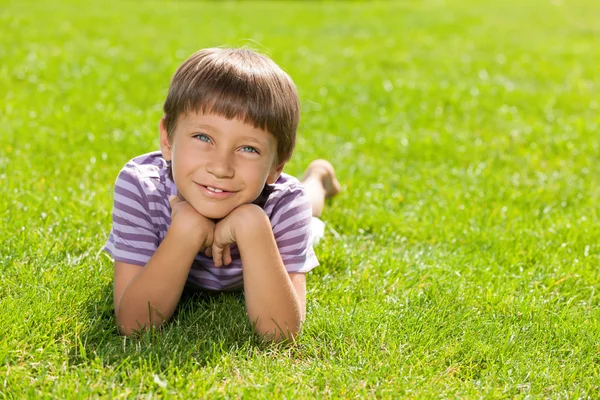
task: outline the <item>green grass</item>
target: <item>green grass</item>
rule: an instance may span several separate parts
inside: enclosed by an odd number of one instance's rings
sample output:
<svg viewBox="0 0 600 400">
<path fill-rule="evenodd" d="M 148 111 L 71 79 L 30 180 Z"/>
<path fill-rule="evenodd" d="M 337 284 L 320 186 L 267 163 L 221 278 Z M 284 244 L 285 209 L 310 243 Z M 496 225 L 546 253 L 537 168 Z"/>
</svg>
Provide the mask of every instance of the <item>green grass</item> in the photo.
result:
<svg viewBox="0 0 600 400">
<path fill-rule="evenodd" d="M 379 3 L 278 3 L 114 2 L 110 4 L 4 1 L 0 5 L 0 356 L 0 397 L 239 397 L 398 397 L 575 398 L 600 396 L 600 220 L 599 69 L 600 6 L 594 1 L 468 1 Z M 187 56 L 200 47 L 248 44 L 271 55 L 297 81 L 303 109 L 297 152 L 285 171 L 299 176 L 311 158 L 326 157 L 336 166 L 344 192 L 327 206 L 324 217 L 330 229 L 317 250 L 322 265 L 308 276 L 308 320 L 299 341 L 292 346 L 267 345 L 255 339 L 245 318 L 242 295 L 187 296 L 172 322 L 160 332 L 149 332 L 137 341 L 117 336 L 112 307 L 112 261 L 100 250 L 109 231 L 113 181 L 126 160 L 158 147 L 157 125 L 172 72 Z"/>
</svg>

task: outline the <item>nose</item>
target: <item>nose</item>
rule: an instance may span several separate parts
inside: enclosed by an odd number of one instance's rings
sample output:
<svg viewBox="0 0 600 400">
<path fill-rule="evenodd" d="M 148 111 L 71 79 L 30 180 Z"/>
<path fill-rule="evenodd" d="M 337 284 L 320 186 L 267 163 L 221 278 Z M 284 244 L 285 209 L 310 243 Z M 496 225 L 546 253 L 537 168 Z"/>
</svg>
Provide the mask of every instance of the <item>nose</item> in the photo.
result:
<svg viewBox="0 0 600 400">
<path fill-rule="evenodd" d="M 211 174 L 217 178 L 222 179 L 233 178 L 235 170 L 230 159 L 228 155 L 224 154 L 216 154 L 206 163 L 206 170 Z"/>
</svg>

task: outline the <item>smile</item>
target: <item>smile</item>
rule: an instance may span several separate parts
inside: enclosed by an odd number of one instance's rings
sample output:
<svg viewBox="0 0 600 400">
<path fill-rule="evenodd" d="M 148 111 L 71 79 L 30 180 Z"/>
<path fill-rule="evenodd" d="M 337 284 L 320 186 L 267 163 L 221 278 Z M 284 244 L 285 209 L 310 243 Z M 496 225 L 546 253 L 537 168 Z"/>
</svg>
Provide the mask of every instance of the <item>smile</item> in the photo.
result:
<svg viewBox="0 0 600 400">
<path fill-rule="evenodd" d="M 236 192 L 224 190 L 225 189 L 216 188 L 211 186 L 207 186 L 199 184 L 197 184 L 200 189 L 205 196 L 212 199 L 224 199 L 233 196 Z"/>
</svg>

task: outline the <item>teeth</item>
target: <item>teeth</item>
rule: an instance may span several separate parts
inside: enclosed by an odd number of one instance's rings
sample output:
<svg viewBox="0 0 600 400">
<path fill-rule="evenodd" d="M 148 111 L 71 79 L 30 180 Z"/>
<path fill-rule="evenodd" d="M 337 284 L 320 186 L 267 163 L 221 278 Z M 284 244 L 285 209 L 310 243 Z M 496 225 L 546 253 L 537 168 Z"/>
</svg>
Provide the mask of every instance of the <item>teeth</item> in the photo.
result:
<svg viewBox="0 0 600 400">
<path fill-rule="evenodd" d="M 214 192 L 219 193 L 223 192 L 223 190 L 210 187 L 207 186 L 207 189 Z"/>
</svg>

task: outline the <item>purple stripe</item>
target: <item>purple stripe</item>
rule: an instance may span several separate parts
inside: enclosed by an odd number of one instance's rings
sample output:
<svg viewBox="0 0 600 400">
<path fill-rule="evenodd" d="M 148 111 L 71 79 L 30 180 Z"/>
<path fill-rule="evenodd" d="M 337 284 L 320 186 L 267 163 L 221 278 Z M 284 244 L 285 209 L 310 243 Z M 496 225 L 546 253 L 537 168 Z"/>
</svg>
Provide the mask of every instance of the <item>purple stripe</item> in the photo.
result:
<svg viewBox="0 0 600 400">
<path fill-rule="evenodd" d="M 285 265 L 286 263 L 286 270 L 288 265 L 300 264 L 304 264 L 307 258 L 306 256 L 294 256 L 296 257 L 287 258 L 287 256 L 284 260 Z"/>
<path fill-rule="evenodd" d="M 140 166 L 136 166 L 129 169 L 125 170 L 122 170 L 118 177 L 117 181 L 122 180 L 131 184 L 140 190 L 140 194 L 141 193 L 145 192 L 141 189 L 140 181 L 140 177 L 136 175 L 134 177 L 134 172 L 138 172 L 137 169 Z"/>
<path fill-rule="evenodd" d="M 118 186 L 115 185 L 115 187 L 114 192 L 122 196 L 135 201 L 141 204 L 145 203 L 140 195 L 122 187 Z"/>
<path fill-rule="evenodd" d="M 139 234 L 129 233 L 122 232 L 117 229 L 113 227 L 113 231 L 117 232 L 118 234 L 117 236 L 123 239 L 130 241 L 144 242 L 147 243 L 158 244 L 158 240 L 157 237 L 150 235 Z"/>
<path fill-rule="evenodd" d="M 192 267 L 193 271 L 205 272 L 216 278 L 228 278 L 237 277 L 242 275 L 242 270 L 241 263 L 238 265 L 230 264 L 230 266 L 222 267 L 218 268 L 214 267 L 214 263 L 211 260 L 209 265 L 197 263 L 201 265 L 197 265 L 195 261 Z"/>
<path fill-rule="evenodd" d="M 304 219 L 299 219 L 280 229 L 279 226 L 274 227 L 273 230 L 275 237 L 279 237 L 284 235 L 289 232 L 294 231 L 306 231 L 306 227 L 310 225 L 310 220 Z"/>
<path fill-rule="evenodd" d="M 138 254 L 147 256 L 151 257 L 155 252 L 157 250 L 153 250 L 140 248 L 133 247 L 122 243 L 115 243 L 115 247 L 117 250 L 121 250 L 129 252 L 134 254 Z"/>
<path fill-rule="evenodd" d="M 132 159 L 132 163 L 141 164 L 146 164 L 146 160 L 147 161 L 153 165 L 157 165 L 156 163 L 157 159 L 154 158 L 157 152 L 152 152 L 136 157 L 135 161 L 133 160 Z"/>
<path fill-rule="evenodd" d="M 281 210 L 276 214 L 272 220 L 272 225 L 276 226 L 280 223 L 288 219 L 292 216 L 308 218 L 312 215 L 310 203 L 301 201 L 296 201 L 290 205 L 286 208 Z"/>
<path fill-rule="evenodd" d="M 150 209 L 148 210 L 151 217 L 156 218 L 162 218 L 166 220 L 164 221 L 169 221 L 171 220 L 171 216 L 166 214 L 161 210 L 155 209 Z"/>
<path fill-rule="evenodd" d="M 285 197 L 282 197 L 276 196 L 282 199 L 278 201 L 273 208 L 272 214 L 274 217 L 277 213 L 277 211 L 283 208 L 288 204 L 295 200 L 300 192 L 290 192 L 290 195 L 286 196 L 283 192 L 280 196 L 284 196 Z"/>
<path fill-rule="evenodd" d="M 212 268 L 215 268 L 214 265 L 212 258 L 208 258 L 204 253 L 198 253 L 195 257 L 195 261 L 200 262 L 198 263 L 203 263 L 203 265 L 208 265 Z M 241 266 L 241 259 L 238 251 L 235 255 L 232 251 L 231 255 L 232 257 L 232 264 L 231 264 L 225 268 L 227 268 L 233 265 L 234 266 L 238 264 L 238 262 Z"/>
<path fill-rule="evenodd" d="M 165 214 L 170 216 L 172 210 L 171 210 L 170 206 L 160 203 L 153 201 L 151 201 L 147 204 L 149 204 L 149 208 L 153 210 L 159 210 L 163 212 Z"/>
<path fill-rule="evenodd" d="M 169 206 L 168 199 L 168 193 L 166 198 L 160 195 L 152 194 L 147 194 L 146 196 L 148 201 L 151 202 L 153 202 L 167 206 L 168 204 Z"/>
<path fill-rule="evenodd" d="M 236 282 L 242 281 L 242 275 L 233 279 L 228 280 L 228 282 L 224 282 L 220 279 L 212 279 L 212 277 L 208 276 L 208 277 L 205 275 L 201 277 L 196 274 L 197 271 L 192 271 L 188 276 L 188 281 L 191 278 L 196 281 L 203 281 L 207 282 L 216 283 L 218 286 L 218 288 L 222 288 L 228 286 L 237 285 L 238 283 Z"/>
<path fill-rule="evenodd" d="M 270 216 L 272 213 L 274 206 L 273 204 L 268 204 L 263 208 L 266 214 Z"/>
<path fill-rule="evenodd" d="M 144 262 L 139 260 L 135 260 L 124 257 L 112 255 L 114 260 L 116 261 L 140 266 L 145 267 L 147 263 Z"/>
<path fill-rule="evenodd" d="M 162 232 L 166 233 L 168 230 L 169 224 L 164 223 L 160 223 L 155 221 L 153 224 L 153 226 L 158 232 Z"/>
<path fill-rule="evenodd" d="M 240 279 L 243 276 L 241 266 L 236 268 L 231 268 L 227 267 L 223 268 L 197 269 L 193 269 L 194 275 L 195 276 L 201 277 L 209 279 L 214 279 L 218 281 L 225 281 L 224 284 L 228 284 L 227 281 L 232 281 Z M 220 275 L 213 273 L 213 272 L 221 270 L 229 270 L 226 274 Z"/>
<path fill-rule="evenodd" d="M 295 215 L 300 214 L 306 211 L 311 209 L 311 204 L 309 203 L 304 203 L 302 204 L 297 206 L 291 209 L 289 209 L 284 212 L 280 215 L 279 220 L 285 220 L 290 218 Z"/>
<path fill-rule="evenodd" d="M 228 266 L 218 268 L 212 267 L 214 268 L 207 268 L 205 271 L 218 278 L 226 278 L 228 279 L 236 277 L 242 276 L 242 266 L 240 262 L 239 265 L 231 264 Z"/>
<path fill-rule="evenodd" d="M 300 243 L 304 241 L 304 242 L 308 242 L 309 237 L 310 236 L 305 233 L 301 234 L 301 235 L 286 239 L 277 241 L 277 245 L 280 249 L 285 247 Z"/>
<path fill-rule="evenodd" d="M 275 234 L 276 239 L 282 240 L 287 238 L 291 236 L 292 235 L 296 235 L 300 233 L 310 234 L 311 232 L 311 228 L 310 224 L 307 224 L 299 228 L 293 229 L 287 229 L 285 228 Z"/>
<path fill-rule="evenodd" d="M 123 213 L 118 210 L 113 210 L 113 226 L 118 225 L 124 228 L 126 227 L 133 228 L 133 232 L 131 230 L 127 231 L 131 233 L 142 233 L 152 232 L 153 228 L 152 224 L 145 219 L 140 219 L 136 217 Z M 125 229 L 121 230 L 125 232 Z M 137 232 L 139 231 L 145 231 L 143 232 Z"/>
<path fill-rule="evenodd" d="M 209 258 L 199 253 L 195 258 L 192 264 L 191 268 L 195 270 L 203 270 L 207 268 L 207 266 L 214 266 L 211 258 Z"/>
<path fill-rule="evenodd" d="M 307 241 L 302 241 L 294 245 L 290 245 L 282 247 L 279 247 L 279 250 L 280 254 L 284 254 L 289 255 L 294 254 L 305 253 L 306 251 Z"/>
<path fill-rule="evenodd" d="M 118 222 L 116 223 L 128 226 L 134 226 L 136 225 L 132 225 L 132 221 L 125 219 L 118 215 L 115 215 L 113 212 L 113 222 Z M 138 226 L 141 228 L 146 229 L 147 229 L 149 232 L 151 228 L 151 224 L 150 227 L 137 225 Z"/>
<path fill-rule="evenodd" d="M 124 221 L 128 222 L 124 224 L 119 222 L 120 216 L 116 216 L 116 220 L 113 216 L 113 229 L 119 232 L 132 234 L 143 234 L 147 235 L 156 236 L 156 232 L 155 232 L 150 228 L 143 226 L 136 225 L 132 225 L 132 221 L 126 220 Z"/>
<path fill-rule="evenodd" d="M 125 204 L 115 200 L 114 204 L 114 208 L 125 213 L 141 219 L 143 219 L 150 223 L 152 222 L 148 215 L 138 209 L 131 206 L 127 204 Z"/>
<path fill-rule="evenodd" d="M 239 283 L 226 285 L 221 284 L 215 281 L 194 277 L 190 275 L 187 280 L 191 285 L 198 287 L 202 289 L 217 290 L 215 291 L 224 290 L 232 290 L 239 289 L 243 288 L 243 281 Z"/>
<path fill-rule="evenodd" d="M 123 262 L 125 263 L 143 266 L 147 265 L 145 261 L 140 259 L 134 259 L 120 255 L 119 253 L 115 253 L 107 244 L 104 248 L 104 250 L 112 256 L 115 261 Z"/>
<path fill-rule="evenodd" d="M 221 282 L 218 280 L 212 279 L 212 277 L 201 277 L 196 273 L 199 271 L 194 270 L 189 272 L 191 273 L 188 275 L 188 279 L 192 278 L 196 280 L 202 280 L 217 283 L 217 284 Z"/>
</svg>

